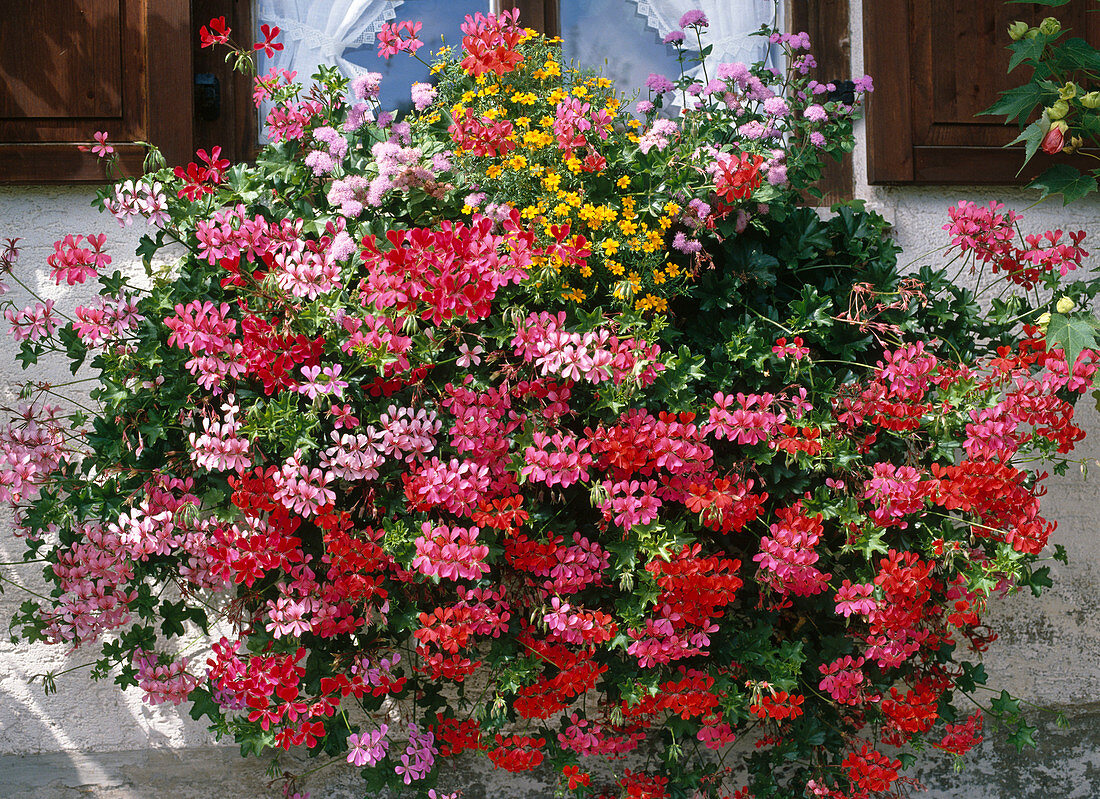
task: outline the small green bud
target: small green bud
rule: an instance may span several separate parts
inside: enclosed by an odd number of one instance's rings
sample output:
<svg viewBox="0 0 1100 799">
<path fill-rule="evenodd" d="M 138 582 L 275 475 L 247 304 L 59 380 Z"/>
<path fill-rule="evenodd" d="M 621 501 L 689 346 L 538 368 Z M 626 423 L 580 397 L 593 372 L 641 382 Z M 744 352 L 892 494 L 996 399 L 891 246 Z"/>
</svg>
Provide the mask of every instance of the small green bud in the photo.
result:
<svg viewBox="0 0 1100 799">
<path fill-rule="evenodd" d="M 1061 314 L 1067 314 L 1074 310 L 1076 306 L 1074 300 L 1063 295 L 1056 303 L 1056 311 Z"/>
<path fill-rule="evenodd" d="M 1041 332 L 1045 335 L 1047 331 L 1047 328 L 1051 319 L 1051 315 L 1049 312 L 1045 312 L 1038 317 L 1038 326 Z"/>
<path fill-rule="evenodd" d="M 1100 106 L 1100 91 L 1093 91 L 1083 95 L 1079 99 L 1080 104 L 1087 109 L 1094 109 Z"/>
<path fill-rule="evenodd" d="M 1047 116 L 1052 122 L 1063 119 L 1069 113 L 1069 105 L 1067 101 L 1063 100 L 1059 100 L 1046 109 Z"/>
<path fill-rule="evenodd" d="M 1061 28 L 1060 22 L 1055 17 L 1047 17 L 1039 24 L 1039 32 L 1048 36 L 1052 36 L 1060 32 Z"/>
<path fill-rule="evenodd" d="M 1067 101 L 1076 97 L 1077 91 L 1077 87 L 1075 83 L 1071 82 L 1067 82 L 1064 86 L 1059 89 L 1059 98 Z"/>
<path fill-rule="evenodd" d="M 1009 25 L 1008 34 L 1012 41 L 1018 41 L 1026 36 L 1029 30 L 1028 24 L 1022 21 L 1018 20 Z"/>
</svg>

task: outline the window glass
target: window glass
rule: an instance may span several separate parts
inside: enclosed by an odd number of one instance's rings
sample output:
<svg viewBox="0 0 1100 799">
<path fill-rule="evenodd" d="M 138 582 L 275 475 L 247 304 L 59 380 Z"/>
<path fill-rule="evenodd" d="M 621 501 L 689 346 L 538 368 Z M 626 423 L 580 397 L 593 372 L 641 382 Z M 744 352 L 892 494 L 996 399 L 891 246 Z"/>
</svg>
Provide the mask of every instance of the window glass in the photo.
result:
<svg viewBox="0 0 1100 799">
<path fill-rule="evenodd" d="M 680 17 L 689 10 L 702 9 L 711 23 L 703 34 L 703 45 L 714 45 L 707 65 L 737 61 L 750 64 L 769 55 L 778 69 L 781 65 L 776 59 L 776 48 L 769 48 L 766 39 L 749 35 L 764 23 L 779 24 L 777 4 L 771 0 L 640 0 L 561 0 L 561 19 L 564 56 L 580 65 L 598 68 L 626 95 L 640 89 L 645 96 L 644 82 L 650 73 L 658 73 L 674 78 L 681 73 L 675 48 L 662 42 L 667 33 L 678 30 Z M 703 79 L 700 67 L 684 64 L 688 72 Z M 684 44 L 688 50 L 698 46 L 692 32 Z"/>
</svg>

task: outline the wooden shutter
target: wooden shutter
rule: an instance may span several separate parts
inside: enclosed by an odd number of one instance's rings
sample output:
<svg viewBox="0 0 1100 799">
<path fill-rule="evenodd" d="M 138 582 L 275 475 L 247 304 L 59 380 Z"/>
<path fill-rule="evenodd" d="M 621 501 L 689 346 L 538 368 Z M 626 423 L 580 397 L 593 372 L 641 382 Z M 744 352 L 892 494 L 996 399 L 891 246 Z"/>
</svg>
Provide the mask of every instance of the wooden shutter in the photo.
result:
<svg viewBox="0 0 1100 799">
<path fill-rule="evenodd" d="M 867 128 L 870 183 L 1005 184 L 1026 183 L 1053 162 L 1049 157 L 1036 157 L 1018 178 L 1023 155 L 1018 148 L 1002 149 L 1019 132 L 995 117 L 975 115 L 994 103 L 1000 92 L 1020 84 L 1026 77 L 1022 67 L 1008 76 L 1008 25 L 1017 18 L 1035 24 L 1047 15 L 1059 18 L 1070 35 L 1100 42 L 1100 16 L 1089 3 L 1077 2 L 1055 8 L 1026 4 L 1005 5 L 1004 0 L 863 0 L 865 67 L 874 80 L 875 91 L 869 102 Z"/>
<path fill-rule="evenodd" d="M 193 23 L 189 33 L 192 50 L 194 74 L 212 74 L 218 82 L 220 93 L 220 111 L 216 119 L 208 120 L 196 114 L 193 121 L 193 147 L 209 150 L 214 146 L 220 146 L 224 157 L 234 162 L 254 160 L 258 148 L 258 111 L 252 100 L 253 82 L 249 76 L 234 71 L 232 63 L 225 63 L 225 46 L 200 48 L 198 30 L 213 18 L 224 16 L 231 31 L 231 40 L 243 46 L 253 42 L 252 0 L 191 0 Z"/>
<path fill-rule="evenodd" d="M 139 173 L 145 150 L 136 141 L 150 141 L 161 148 L 169 162 L 179 162 L 191 152 L 191 61 L 189 0 L 5 0 L 0 31 L 0 180 L 7 182 L 58 182 L 103 180 L 103 171 L 92 154 L 78 152 L 76 144 L 91 142 L 93 131 L 105 130 L 120 156 L 124 173 Z"/>
<path fill-rule="evenodd" d="M 790 0 L 789 32 L 806 32 L 810 35 L 811 49 L 817 63 L 813 77 L 822 83 L 839 83 L 850 79 L 850 55 L 849 0 Z M 807 202 L 827 206 L 853 197 L 853 176 L 852 157 L 849 153 L 839 162 L 827 160 L 822 176 L 816 185 L 824 194 L 820 200 L 807 196 Z"/>
<path fill-rule="evenodd" d="M 559 0 L 501 0 L 501 10 L 511 10 L 516 8 L 520 10 L 519 22 L 522 26 L 531 28 L 547 36 L 560 36 L 560 9 Z"/>
</svg>

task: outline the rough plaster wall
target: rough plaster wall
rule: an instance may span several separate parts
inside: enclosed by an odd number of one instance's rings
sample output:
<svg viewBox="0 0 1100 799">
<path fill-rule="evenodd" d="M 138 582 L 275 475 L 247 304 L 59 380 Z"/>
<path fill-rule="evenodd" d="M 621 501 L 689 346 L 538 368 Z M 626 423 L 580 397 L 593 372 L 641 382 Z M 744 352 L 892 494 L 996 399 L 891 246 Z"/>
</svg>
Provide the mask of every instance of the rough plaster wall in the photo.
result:
<svg viewBox="0 0 1100 799">
<path fill-rule="evenodd" d="M 1035 704 L 1066 712 L 1065 728 L 1056 727 L 1053 712 L 1034 716 L 1041 728 L 1040 749 L 1019 755 L 1013 749 L 987 742 L 957 773 L 947 758 L 929 755 L 912 775 L 929 788 L 928 799 L 1049 799 L 1085 799 L 1100 796 L 1100 617 L 1100 544 L 1095 533 L 1100 502 L 1100 420 L 1087 399 L 1079 407 L 1083 424 L 1095 437 L 1077 451 L 1095 470 L 1089 481 L 1078 472 L 1051 479 L 1046 514 L 1060 523 L 1055 539 L 1069 550 L 1070 565 L 1052 564 L 1053 587 L 1037 602 L 1029 596 L 1011 597 L 993 607 L 990 622 L 1002 635 L 984 661 L 992 682 Z M 215 746 L 204 728 L 174 709 L 144 707 L 136 693 L 120 694 L 110 682 L 90 683 L 83 669 L 59 678 L 57 694 L 47 696 L 29 679 L 47 670 L 62 670 L 86 662 L 87 656 L 68 657 L 55 647 L 16 645 L 0 638 L 0 798 L 53 799 L 93 796 L 105 799 L 145 799 L 149 797 L 248 797 L 279 794 L 266 775 L 268 759 L 241 760 L 233 747 Z M 36 291 L 72 304 L 79 293 L 53 287 L 43 267 L 54 241 L 67 234 L 106 230 L 116 264 L 128 262 L 143 228 L 121 228 L 89 207 L 94 192 L 83 188 L 0 188 L 0 237 L 21 236 L 23 274 L 32 274 Z M 865 152 L 861 145 L 855 153 L 856 193 L 894 224 L 896 236 L 909 259 L 942 246 L 946 206 L 961 199 L 983 203 L 994 197 L 1023 212 L 1035 199 L 1026 192 L 987 189 L 868 187 Z M 448 775 L 451 786 L 464 788 L 466 799 L 552 796 L 538 781 L 487 771 L 483 760 L 460 762 Z M 1041 230 L 1049 226 L 1090 230 L 1092 238 L 1100 237 L 1100 201 L 1065 207 L 1050 202 L 1026 211 L 1027 227 Z M 337 763 L 318 772 L 303 785 L 315 799 L 362 796 L 351 769 Z M 859 2 L 852 2 L 853 73 L 862 74 L 862 28 Z M 8 619 L 24 597 L 11 586 L 0 598 L 0 619 Z M 3 576 L 35 586 L 34 567 L 1 567 Z M 0 399 L 10 405 L 14 383 L 21 374 L 0 370 Z M 5 530 L 0 538 L 0 562 L 16 560 L 18 547 Z M 8 336 L 0 336 L 0 364 L 11 364 L 14 349 Z M 70 379 L 65 370 L 46 370 L 35 377 L 60 382 Z"/>
</svg>

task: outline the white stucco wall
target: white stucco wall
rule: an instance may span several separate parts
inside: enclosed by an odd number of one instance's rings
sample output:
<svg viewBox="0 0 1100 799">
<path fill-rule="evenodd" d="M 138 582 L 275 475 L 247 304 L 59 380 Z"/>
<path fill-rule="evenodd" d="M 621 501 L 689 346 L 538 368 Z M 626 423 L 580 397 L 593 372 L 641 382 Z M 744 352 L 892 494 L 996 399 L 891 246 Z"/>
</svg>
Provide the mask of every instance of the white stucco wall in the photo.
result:
<svg viewBox="0 0 1100 799">
<path fill-rule="evenodd" d="M 86 653 L 68 657 L 59 648 L 12 643 L 5 637 L 0 638 L 0 798 L 92 796 L 130 799 L 168 795 L 238 797 L 276 795 L 264 776 L 268 760 L 241 761 L 233 748 L 215 748 L 205 728 L 173 709 L 145 707 L 136 692 L 121 694 L 111 683 L 91 683 L 82 669 L 58 678 L 58 693 L 48 696 L 30 679 L 47 670 L 59 671 L 88 662 Z M 931 786 L 930 799 L 1030 796 L 1100 796 L 1100 760 L 1089 732 L 1100 728 L 1100 623 L 1095 611 L 1100 598 L 1100 541 L 1095 534 L 1100 508 L 1100 419 L 1087 399 L 1078 408 L 1093 438 L 1077 451 L 1095 468 L 1090 481 L 1077 472 L 1051 479 L 1046 514 L 1060 523 L 1054 540 L 1067 546 L 1070 565 L 1052 564 L 1056 585 L 1037 601 L 1029 596 L 1010 598 L 992 610 L 990 622 L 1003 636 L 985 660 L 992 682 L 1029 701 L 1069 712 L 1070 732 L 1052 731 L 1038 751 L 1019 759 L 1001 747 L 986 745 L 963 774 L 955 774 L 942 759 L 925 767 L 921 778 Z M 35 288 L 45 296 L 71 302 L 77 294 L 52 286 L 44 265 L 54 241 L 68 234 L 106 230 L 114 262 L 136 265 L 132 254 L 143 228 L 122 228 L 91 209 L 92 189 L 0 187 L 0 237 L 22 238 L 22 275 L 34 274 Z M 855 155 L 856 194 L 891 221 L 904 252 L 912 256 L 941 247 L 947 206 L 963 198 L 983 204 L 994 197 L 1023 212 L 1035 198 L 1023 190 L 874 187 L 866 184 L 866 158 L 861 136 Z M 1025 211 L 1025 226 L 1036 231 L 1056 227 L 1090 230 L 1100 240 L 1100 201 L 1092 200 L 1064 208 L 1055 200 Z M 535 783 L 485 772 L 482 765 L 468 764 L 457 771 L 469 797 L 532 797 L 541 795 Z M 306 784 L 314 798 L 358 796 L 350 769 L 338 764 Z M 0 401 L 11 405 L 15 382 L 23 376 L 8 369 L 15 349 L 7 335 L 0 335 Z M 862 27 L 859 1 L 852 1 L 853 74 L 862 74 Z M 35 587 L 35 566 L 2 566 L 3 577 Z M 25 597 L 8 585 L 0 598 L 0 620 L 6 621 Z M 20 545 L 0 530 L 0 562 L 17 561 Z M 60 382 L 70 379 L 65 370 L 43 371 L 35 376 Z M 1024 781 L 1024 774 L 1044 773 L 1047 783 Z"/>
</svg>

